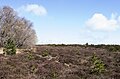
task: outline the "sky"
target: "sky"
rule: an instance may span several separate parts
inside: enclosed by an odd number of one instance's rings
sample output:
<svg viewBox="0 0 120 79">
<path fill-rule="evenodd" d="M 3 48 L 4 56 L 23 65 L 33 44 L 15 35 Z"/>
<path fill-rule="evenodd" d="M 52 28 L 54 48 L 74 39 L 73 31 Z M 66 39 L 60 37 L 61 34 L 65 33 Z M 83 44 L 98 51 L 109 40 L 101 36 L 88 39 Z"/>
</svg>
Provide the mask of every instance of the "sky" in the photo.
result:
<svg viewBox="0 0 120 79">
<path fill-rule="evenodd" d="M 120 44 L 120 9 L 119 4 L 120 6 L 120 0 L 0 0 L 0 7 L 6 6 L 6 5 L 11 7 L 17 12 L 20 17 L 24 17 L 32 22 L 34 26 L 33 29 L 35 29 L 37 36 L 38 39 L 37 44 L 83 44 L 87 43 L 92 44 Z"/>
</svg>

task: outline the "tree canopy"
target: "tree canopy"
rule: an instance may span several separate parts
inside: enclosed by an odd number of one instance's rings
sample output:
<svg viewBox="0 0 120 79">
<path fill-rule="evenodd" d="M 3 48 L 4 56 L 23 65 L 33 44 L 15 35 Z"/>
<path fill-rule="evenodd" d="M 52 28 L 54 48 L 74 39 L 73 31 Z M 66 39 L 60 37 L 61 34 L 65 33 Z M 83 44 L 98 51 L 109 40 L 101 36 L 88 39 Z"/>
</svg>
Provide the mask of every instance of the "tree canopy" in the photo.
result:
<svg viewBox="0 0 120 79">
<path fill-rule="evenodd" d="M 9 39 L 13 41 L 14 41 L 14 42 L 17 48 L 18 47 L 30 47 L 34 45 L 35 45 L 37 38 L 35 30 L 33 29 L 33 25 L 30 21 L 25 19 L 26 18 L 20 17 L 18 16 L 16 11 L 14 11 L 14 9 L 8 6 L 3 6 L 5 7 L 0 8 L 0 44 L 3 48 Z"/>
</svg>

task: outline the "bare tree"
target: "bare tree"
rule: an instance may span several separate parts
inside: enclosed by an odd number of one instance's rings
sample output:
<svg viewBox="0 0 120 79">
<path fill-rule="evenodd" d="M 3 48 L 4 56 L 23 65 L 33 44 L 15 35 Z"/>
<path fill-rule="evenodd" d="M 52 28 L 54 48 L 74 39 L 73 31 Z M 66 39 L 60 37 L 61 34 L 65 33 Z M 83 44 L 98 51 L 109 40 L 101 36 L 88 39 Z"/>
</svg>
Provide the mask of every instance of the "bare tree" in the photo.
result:
<svg viewBox="0 0 120 79">
<path fill-rule="evenodd" d="M 10 39 L 15 42 L 16 47 L 30 47 L 34 45 L 35 45 L 37 37 L 36 36 L 35 30 L 31 27 L 33 27 L 33 24 L 29 21 L 24 18 L 19 17 L 16 13 L 12 8 L 8 6 L 4 6 L 4 7 L 0 9 L 0 44 L 3 48 L 8 39 Z"/>
</svg>

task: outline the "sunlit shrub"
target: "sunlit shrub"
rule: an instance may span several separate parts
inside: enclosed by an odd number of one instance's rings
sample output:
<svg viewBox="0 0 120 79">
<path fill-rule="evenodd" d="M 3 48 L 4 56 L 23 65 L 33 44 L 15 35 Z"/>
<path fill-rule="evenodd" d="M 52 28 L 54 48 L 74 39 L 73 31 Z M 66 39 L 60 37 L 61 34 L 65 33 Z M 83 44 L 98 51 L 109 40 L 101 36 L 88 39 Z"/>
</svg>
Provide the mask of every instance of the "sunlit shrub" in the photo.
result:
<svg viewBox="0 0 120 79">
<path fill-rule="evenodd" d="M 99 74 L 104 72 L 105 70 L 105 65 L 102 60 L 101 60 L 94 54 L 93 53 L 92 60 L 92 66 L 91 73 L 95 73 Z"/>
<path fill-rule="evenodd" d="M 10 38 L 5 44 L 5 46 L 3 50 L 4 54 L 8 55 L 12 55 L 16 54 L 16 46 L 12 40 Z"/>
</svg>

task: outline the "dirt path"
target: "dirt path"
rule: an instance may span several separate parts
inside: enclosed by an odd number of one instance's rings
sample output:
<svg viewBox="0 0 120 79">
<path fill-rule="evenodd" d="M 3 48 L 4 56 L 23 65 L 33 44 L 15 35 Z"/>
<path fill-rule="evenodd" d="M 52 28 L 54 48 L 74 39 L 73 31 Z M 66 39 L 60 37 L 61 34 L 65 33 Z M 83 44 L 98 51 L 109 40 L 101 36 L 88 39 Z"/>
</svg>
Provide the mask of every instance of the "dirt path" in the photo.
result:
<svg viewBox="0 0 120 79">
<path fill-rule="evenodd" d="M 3 54 L 3 48 L 0 48 L 0 54 Z"/>
</svg>

